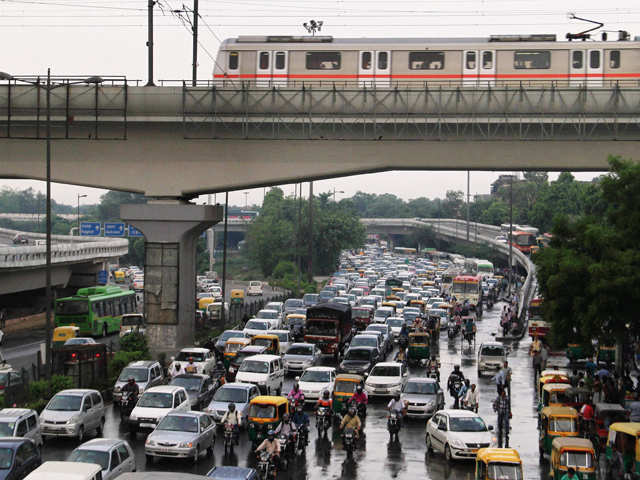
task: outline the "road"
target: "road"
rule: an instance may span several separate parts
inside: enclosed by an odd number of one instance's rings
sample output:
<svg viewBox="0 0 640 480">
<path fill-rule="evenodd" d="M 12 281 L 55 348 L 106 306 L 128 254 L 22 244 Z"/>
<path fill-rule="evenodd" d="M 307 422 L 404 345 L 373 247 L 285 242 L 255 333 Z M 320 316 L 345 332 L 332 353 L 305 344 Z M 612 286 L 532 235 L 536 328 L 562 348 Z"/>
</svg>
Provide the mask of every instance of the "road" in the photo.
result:
<svg viewBox="0 0 640 480">
<path fill-rule="evenodd" d="M 317 440 L 315 428 L 311 430 L 310 443 L 304 457 L 298 459 L 288 472 L 282 472 L 279 478 L 302 479 L 326 479 L 423 478 L 436 480 L 473 479 L 473 462 L 456 462 L 450 466 L 440 454 L 426 454 L 424 439 L 425 421 L 408 421 L 400 434 L 400 444 L 389 444 L 386 428 L 385 401 L 373 401 L 365 421 L 366 443 L 356 451 L 353 460 L 346 459 L 339 436 L 335 435 L 329 440 Z M 534 378 L 528 355 L 529 338 L 514 344 L 509 363 L 513 370 L 513 416 L 511 446 L 519 450 L 525 465 L 525 479 L 547 479 L 548 464 L 539 462 L 537 440 Z M 476 355 L 481 342 L 492 340 L 496 332 L 501 304 L 497 304 L 491 311 L 485 311 L 483 319 L 478 325 L 477 343 L 474 352 L 466 351 L 461 355 L 459 336 L 450 342 L 443 331 L 439 346 L 442 364 L 441 377 L 444 384 L 454 364 L 460 364 L 465 375 L 480 386 L 480 414 L 490 424 L 496 424 L 496 415 L 492 412 L 491 403 L 496 395 L 496 388 L 489 378 L 476 380 Z M 144 436 L 130 437 L 120 424 L 117 410 L 109 406 L 104 436 L 129 439 L 136 455 L 138 470 L 175 471 L 204 474 L 214 465 L 255 466 L 255 460 L 249 449 L 245 434 L 241 438 L 241 444 L 234 455 L 225 457 L 222 442 L 217 442 L 213 457 L 203 458 L 197 466 L 188 461 L 162 460 L 147 466 L 144 455 Z M 46 443 L 43 453 L 43 460 L 64 460 L 76 445 L 75 441 L 55 440 Z M 410 375 L 422 376 L 424 372 L 414 367 Z M 285 392 L 291 388 L 293 378 L 287 378 Z M 448 407 L 453 401 L 447 396 Z"/>
</svg>

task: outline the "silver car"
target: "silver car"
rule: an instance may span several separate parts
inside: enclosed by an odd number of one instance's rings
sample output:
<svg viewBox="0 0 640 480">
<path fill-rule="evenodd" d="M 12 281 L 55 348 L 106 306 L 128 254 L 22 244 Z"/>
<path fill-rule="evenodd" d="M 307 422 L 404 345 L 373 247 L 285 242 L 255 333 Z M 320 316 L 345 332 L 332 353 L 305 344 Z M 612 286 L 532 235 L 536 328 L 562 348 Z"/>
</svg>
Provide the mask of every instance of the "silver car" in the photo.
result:
<svg viewBox="0 0 640 480">
<path fill-rule="evenodd" d="M 402 389 L 401 400 L 407 402 L 407 416 L 415 418 L 429 418 L 436 412 L 444 408 L 444 394 L 438 382 L 434 378 L 416 377 L 410 377 Z"/>
<path fill-rule="evenodd" d="M 305 369 L 318 364 L 321 353 L 317 346 L 318 345 L 307 343 L 293 343 L 288 349 L 283 357 L 283 362 L 286 373 L 302 373 Z"/>
<path fill-rule="evenodd" d="M 96 390 L 82 389 L 71 389 L 58 392 L 49 402 L 40 415 L 41 432 L 44 437 L 76 437 L 80 443 L 84 438 L 85 433 L 95 430 L 98 436 L 102 436 L 105 420 L 105 412 L 104 403 L 100 393 Z"/>
<path fill-rule="evenodd" d="M 190 458 L 196 463 L 204 452 L 212 456 L 215 439 L 215 423 L 212 417 L 206 413 L 192 411 L 171 413 L 164 417 L 153 432 L 147 438 L 145 445 L 145 455 L 148 462 L 152 462 L 155 457 Z"/>
<path fill-rule="evenodd" d="M 35 410 L 19 408 L 5 408 L 0 411 L 0 437 L 21 437 L 30 438 L 38 448 L 42 448 L 43 442 L 38 415 Z"/>
<path fill-rule="evenodd" d="M 227 410 L 230 403 L 234 403 L 237 411 L 241 414 L 241 422 L 245 419 L 249 408 L 249 402 L 254 398 L 260 394 L 258 387 L 254 384 L 236 382 L 224 384 L 216 391 L 212 400 L 207 407 L 202 410 L 212 415 L 216 422 L 220 422 Z"/>
<path fill-rule="evenodd" d="M 74 450 L 69 457 L 67 461 L 86 463 L 93 463 L 102 466 L 102 480 L 111 480 L 126 472 L 131 472 L 136 470 L 135 456 L 128 442 L 118 439 L 93 439 L 81 445 Z"/>
</svg>

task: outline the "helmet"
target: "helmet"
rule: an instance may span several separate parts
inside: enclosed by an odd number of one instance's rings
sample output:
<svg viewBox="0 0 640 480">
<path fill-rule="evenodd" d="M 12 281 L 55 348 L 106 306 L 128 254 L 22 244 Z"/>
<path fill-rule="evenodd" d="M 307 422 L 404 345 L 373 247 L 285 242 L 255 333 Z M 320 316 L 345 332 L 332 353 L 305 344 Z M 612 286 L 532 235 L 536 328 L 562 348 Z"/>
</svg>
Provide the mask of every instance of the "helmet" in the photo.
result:
<svg viewBox="0 0 640 480">
<path fill-rule="evenodd" d="M 290 414 L 287 413 L 283 414 L 282 419 L 286 424 L 290 419 L 289 415 Z"/>
<path fill-rule="evenodd" d="M 189 357 L 188 361 L 190 362 L 188 363 L 193 363 L 194 360 L 193 357 Z"/>
<path fill-rule="evenodd" d="M 394 398 L 396 401 L 400 400 L 400 398 L 401 396 L 399 392 L 397 392 L 394 394 Z"/>
<path fill-rule="evenodd" d="M 468 386 L 470 385 L 470 381 L 469 379 L 465 379 L 465 383 L 467 387 Z"/>
<path fill-rule="evenodd" d="M 358 385 L 356 388 L 356 392 L 359 394 L 360 394 L 363 392 L 363 388 L 362 385 Z"/>
<path fill-rule="evenodd" d="M 348 410 L 349 415 L 353 416 L 356 415 L 356 408 L 354 406 L 350 406 Z"/>
<path fill-rule="evenodd" d="M 275 438 L 275 431 L 273 429 L 269 429 L 271 430 L 268 430 L 267 435 L 270 440 L 274 440 Z"/>
<path fill-rule="evenodd" d="M 329 393 L 330 392 L 326 390 L 324 391 L 323 392 L 323 399 L 328 400 L 330 395 Z"/>
<path fill-rule="evenodd" d="M 233 412 L 234 410 L 235 412 L 235 405 L 234 403 L 230 403 L 228 406 L 229 411 Z"/>
<path fill-rule="evenodd" d="M 454 367 L 454 371 L 457 372 L 459 372 L 460 368 L 460 366 L 459 365 L 455 365 Z"/>
<path fill-rule="evenodd" d="M 129 377 L 128 380 L 129 383 L 135 383 L 135 381 L 134 377 Z"/>
<path fill-rule="evenodd" d="M 224 369 L 224 365 L 223 362 L 219 361 L 216 364 L 216 368 L 219 370 Z"/>
</svg>

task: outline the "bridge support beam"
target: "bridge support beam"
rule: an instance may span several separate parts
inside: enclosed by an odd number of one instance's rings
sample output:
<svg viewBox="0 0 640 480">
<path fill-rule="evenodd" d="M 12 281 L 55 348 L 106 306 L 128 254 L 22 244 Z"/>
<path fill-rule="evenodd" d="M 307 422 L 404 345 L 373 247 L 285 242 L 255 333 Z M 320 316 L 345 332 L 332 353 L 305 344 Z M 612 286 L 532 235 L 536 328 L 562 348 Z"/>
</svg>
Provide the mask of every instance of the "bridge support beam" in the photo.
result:
<svg viewBox="0 0 640 480">
<path fill-rule="evenodd" d="M 144 297 L 147 326 L 146 333 L 152 355 L 157 356 L 163 353 L 171 355 L 181 348 L 193 345 L 195 333 L 195 311 L 196 243 L 200 234 L 223 219 L 223 208 L 218 205 L 195 205 L 176 200 L 139 204 L 121 205 L 121 218 L 141 231 L 145 236 L 145 291 Z"/>
</svg>

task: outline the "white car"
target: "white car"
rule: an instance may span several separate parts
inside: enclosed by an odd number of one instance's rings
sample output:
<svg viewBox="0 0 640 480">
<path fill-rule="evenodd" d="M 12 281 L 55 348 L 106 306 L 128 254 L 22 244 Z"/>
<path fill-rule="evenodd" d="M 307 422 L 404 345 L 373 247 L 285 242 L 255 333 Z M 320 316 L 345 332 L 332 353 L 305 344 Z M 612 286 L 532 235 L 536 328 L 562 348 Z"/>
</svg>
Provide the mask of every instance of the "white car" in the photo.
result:
<svg viewBox="0 0 640 480">
<path fill-rule="evenodd" d="M 284 355 L 287 351 L 291 343 L 292 343 L 290 331 L 288 330 L 271 330 L 268 334 L 277 335 L 279 339 L 280 355 Z"/>
<path fill-rule="evenodd" d="M 215 368 L 216 361 L 215 356 L 208 348 L 189 347 L 181 350 L 169 367 L 169 371 L 173 371 L 173 366 L 175 362 L 178 362 L 186 373 L 190 373 L 211 374 Z M 193 359 L 193 365 L 195 365 L 196 371 L 194 372 L 187 369 L 190 365 L 190 359 Z"/>
<path fill-rule="evenodd" d="M 222 288 L 216 285 L 212 285 L 207 288 L 207 292 L 211 294 L 212 294 L 213 298 L 217 301 L 222 299 Z"/>
<path fill-rule="evenodd" d="M 259 320 L 268 321 L 271 325 L 270 329 L 279 329 L 281 326 L 281 314 L 276 310 L 266 309 L 266 308 L 257 312 L 255 318 Z"/>
<path fill-rule="evenodd" d="M 404 319 L 400 317 L 388 317 L 385 323 L 389 326 L 394 340 L 397 343 L 401 328 L 404 323 Z"/>
<path fill-rule="evenodd" d="M 186 390 L 182 387 L 170 385 L 153 387 L 145 391 L 140 397 L 135 407 L 132 411 L 129 417 L 129 431 L 134 434 L 140 430 L 152 431 L 155 428 L 161 419 L 165 417 L 168 413 L 176 411 L 190 411 L 191 407 Z"/>
<path fill-rule="evenodd" d="M 505 360 L 506 362 L 508 352 L 506 346 L 499 342 L 486 342 L 481 344 L 478 353 L 478 360 L 477 365 L 478 377 L 482 377 L 484 375 L 495 375 L 502 367 Z"/>
<path fill-rule="evenodd" d="M 244 359 L 241 364 L 236 375 L 235 382 L 250 383 L 256 385 L 263 395 L 281 395 L 284 378 L 284 369 L 281 357 L 275 355 L 262 354 L 250 356 Z"/>
<path fill-rule="evenodd" d="M 252 320 L 247 321 L 243 330 L 244 334 L 249 338 L 250 338 L 256 335 L 264 334 L 268 334 L 272 327 L 271 323 L 267 320 L 250 319 Z"/>
<path fill-rule="evenodd" d="M 317 400 L 322 396 L 322 392 L 326 391 L 333 392 L 336 374 L 336 370 L 334 367 L 318 366 L 307 368 L 299 379 L 299 386 L 305 397 L 305 402 L 312 402 Z"/>
<path fill-rule="evenodd" d="M 246 293 L 247 296 L 262 296 L 263 294 L 263 283 L 260 281 L 250 281 Z"/>
<path fill-rule="evenodd" d="M 496 440 L 492 432 L 493 427 L 487 425 L 479 415 L 471 411 L 456 409 L 445 409 L 437 412 L 427 423 L 425 437 L 427 452 L 435 451 L 443 453 L 447 461 L 454 459 L 475 459 L 478 449 L 491 447 L 495 446 Z"/>
<path fill-rule="evenodd" d="M 408 375 L 407 367 L 401 363 L 397 362 L 382 362 L 375 365 L 369 374 L 365 382 L 365 390 L 368 396 L 377 397 L 393 396 L 397 393 L 400 393 Z"/>
</svg>

